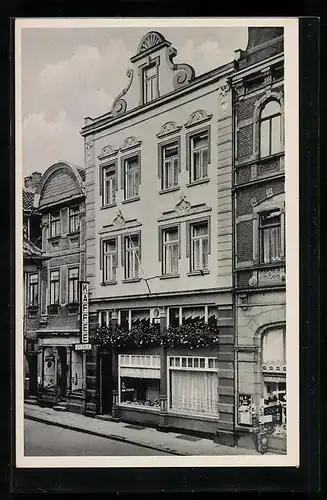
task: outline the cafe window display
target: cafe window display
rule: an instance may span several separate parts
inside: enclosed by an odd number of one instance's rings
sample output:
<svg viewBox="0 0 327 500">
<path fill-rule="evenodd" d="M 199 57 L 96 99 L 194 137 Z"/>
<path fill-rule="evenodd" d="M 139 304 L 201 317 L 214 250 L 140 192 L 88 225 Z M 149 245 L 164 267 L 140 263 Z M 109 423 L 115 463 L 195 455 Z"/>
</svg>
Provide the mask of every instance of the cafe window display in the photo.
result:
<svg viewBox="0 0 327 500">
<path fill-rule="evenodd" d="M 271 330 L 264 334 L 262 341 L 262 363 L 263 385 L 263 398 L 262 402 L 263 410 L 263 422 L 268 432 L 275 436 L 286 437 L 287 410 L 286 391 L 286 369 L 285 328 L 282 327 L 277 329 Z"/>
<path fill-rule="evenodd" d="M 118 358 L 119 376 L 119 403 L 123 405 L 136 406 L 140 406 L 159 410 L 160 406 L 160 355 L 142 355 L 120 354 Z"/>
<path fill-rule="evenodd" d="M 190 413 L 212 415 L 218 415 L 218 365 L 217 359 L 212 357 L 176 356 L 169 358 L 169 409 L 186 413 Z"/>
<path fill-rule="evenodd" d="M 84 389 L 83 366 L 83 354 L 79 352 L 72 350 L 71 353 L 71 392 L 81 391 Z"/>
</svg>

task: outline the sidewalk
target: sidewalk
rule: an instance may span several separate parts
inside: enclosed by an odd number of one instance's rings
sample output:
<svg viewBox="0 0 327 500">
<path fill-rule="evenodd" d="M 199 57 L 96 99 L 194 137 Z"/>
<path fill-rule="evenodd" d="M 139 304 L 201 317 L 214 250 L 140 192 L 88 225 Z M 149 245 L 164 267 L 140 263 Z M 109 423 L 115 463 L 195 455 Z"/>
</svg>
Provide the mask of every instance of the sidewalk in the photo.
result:
<svg viewBox="0 0 327 500">
<path fill-rule="evenodd" d="M 74 413 L 57 411 L 50 408 L 43 408 L 25 403 L 24 408 L 25 418 L 57 426 L 98 436 L 141 446 L 177 455 L 185 456 L 190 455 L 210 456 L 217 455 L 261 455 L 256 451 L 235 447 L 235 448 L 217 444 L 211 440 L 180 434 L 173 432 L 161 432 L 155 429 L 146 427 L 141 427 L 123 422 L 117 422 L 88 417 Z"/>
</svg>

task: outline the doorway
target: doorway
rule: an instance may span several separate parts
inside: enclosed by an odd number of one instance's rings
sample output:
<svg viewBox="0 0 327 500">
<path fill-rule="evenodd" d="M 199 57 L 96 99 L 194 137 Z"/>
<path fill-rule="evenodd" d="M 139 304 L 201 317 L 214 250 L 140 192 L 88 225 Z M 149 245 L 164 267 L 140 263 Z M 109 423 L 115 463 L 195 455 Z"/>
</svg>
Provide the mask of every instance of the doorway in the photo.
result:
<svg viewBox="0 0 327 500">
<path fill-rule="evenodd" d="M 59 401 L 62 400 L 66 399 L 67 379 L 67 362 L 66 347 L 58 347 L 58 354 L 57 377 L 57 381 L 58 397 Z"/>
<path fill-rule="evenodd" d="M 112 354 L 109 352 L 104 352 L 99 354 L 99 375 L 100 389 L 99 414 L 111 414 L 112 408 Z"/>
<path fill-rule="evenodd" d="M 37 357 L 37 353 L 29 353 L 27 356 L 28 364 L 29 376 L 29 380 L 28 395 L 36 397 L 37 395 L 37 363 L 38 359 Z"/>
</svg>

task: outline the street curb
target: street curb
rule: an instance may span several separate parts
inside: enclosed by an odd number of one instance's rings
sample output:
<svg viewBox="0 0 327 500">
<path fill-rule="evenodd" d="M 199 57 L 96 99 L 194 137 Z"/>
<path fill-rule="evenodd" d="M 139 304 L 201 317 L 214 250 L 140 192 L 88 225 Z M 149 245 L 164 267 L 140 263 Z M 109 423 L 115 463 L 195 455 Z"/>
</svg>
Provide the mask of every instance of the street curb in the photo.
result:
<svg viewBox="0 0 327 500">
<path fill-rule="evenodd" d="M 191 456 L 190 454 L 186 453 L 179 452 L 163 446 L 155 446 L 148 444 L 141 443 L 137 441 L 127 438 L 121 436 L 105 434 L 97 431 L 82 428 L 71 425 L 58 422 L 54 422 L 44 418 L 32 415 L 24 414 L 24 417 L 29 420 L 31 420 L 50 425 L 63 428 L 74 431 L 108 439 L 126 443 L 139 446 L 145 448 L 163 452 L 171 454 L 177 456 Z"/>
</svg>

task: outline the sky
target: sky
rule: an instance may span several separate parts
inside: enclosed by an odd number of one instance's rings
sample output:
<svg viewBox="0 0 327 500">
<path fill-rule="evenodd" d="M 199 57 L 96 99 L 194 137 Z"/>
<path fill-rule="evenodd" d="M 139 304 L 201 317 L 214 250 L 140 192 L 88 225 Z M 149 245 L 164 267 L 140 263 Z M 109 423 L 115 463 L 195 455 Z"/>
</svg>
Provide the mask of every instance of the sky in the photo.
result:
<svg viewBox="0 0 327 500">
<path fill-rule="evenodd" d="M 136 54 L 138 44 L 143 36 L 150 30 L 156 30 L 162 33 L 178 51 L 174 62 L 187 63 L 193 66 L 197 76 L 234 59 L 234 50 L 245 49 L 247 42 L 247 27 L 220 27 L 197 28 L 191 27 L 116 28 L 108 27 L 94 28 L 76 27 L 74 28 L 23 28 L 21 38 L 21 63 L 23 138 L 23 172 L 25 177 L 35 171 L 44 172 L 49 166 L 60 160 L 83 166 L 83 141 L 80 134 L 86 116 L 95 117 L 110 111 L 113 100 L 127 84 L 126 70 L 132 66 L 129 59 Z"/>
</svg>

